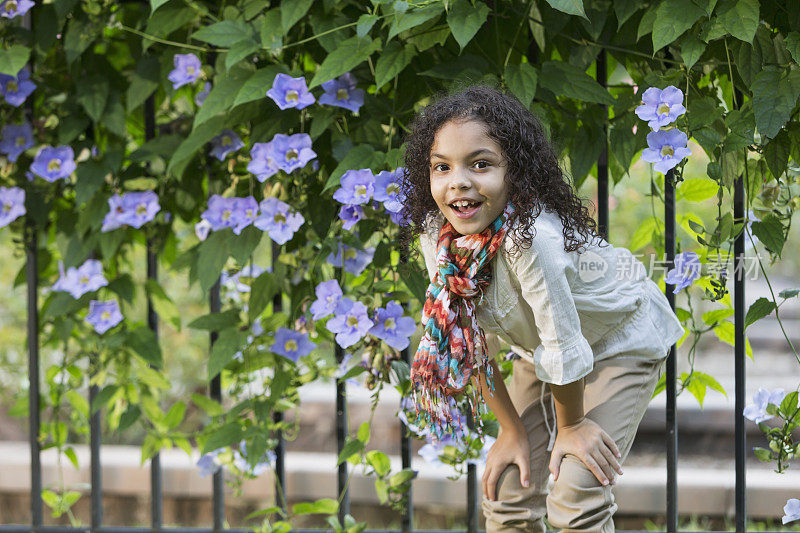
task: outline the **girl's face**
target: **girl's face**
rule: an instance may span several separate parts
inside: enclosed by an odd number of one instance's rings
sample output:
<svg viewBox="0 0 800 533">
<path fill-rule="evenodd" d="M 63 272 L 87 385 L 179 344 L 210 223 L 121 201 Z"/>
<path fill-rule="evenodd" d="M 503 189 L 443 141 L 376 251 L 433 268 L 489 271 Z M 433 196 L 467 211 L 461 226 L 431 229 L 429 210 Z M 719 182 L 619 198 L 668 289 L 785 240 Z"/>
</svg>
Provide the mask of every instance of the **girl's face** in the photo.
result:
<svg viewBox="0 0 800 533">
<path fill-rule="evenodd" d="M 432 196 L 445 217 L 461 235 L 479 234 L 502 213 L 508 203 L 508 186 L 506 182 L 506 163 L 500 146 L 487 135 L 487 125 L 481 121 L 470 119 L 448 122 L 437 131 L 431 150 L 430 163 L 430 183 Z M 478 203 L 477 207 L 456 208 L 452 205 L 458 198 Z"/>
</svg>

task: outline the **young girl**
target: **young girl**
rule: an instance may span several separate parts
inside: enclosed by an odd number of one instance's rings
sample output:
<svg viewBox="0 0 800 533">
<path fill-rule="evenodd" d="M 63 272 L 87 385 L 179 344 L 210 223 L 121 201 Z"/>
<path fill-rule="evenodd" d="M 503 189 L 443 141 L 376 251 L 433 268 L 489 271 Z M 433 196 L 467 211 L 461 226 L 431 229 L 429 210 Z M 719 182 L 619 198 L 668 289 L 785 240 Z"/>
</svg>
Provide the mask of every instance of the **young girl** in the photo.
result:
<svg viewBox="0 0 800 533">
<path fill-rule="evenodd" d="M 479 394 L 473 412 L 485 401 L 501 425 L 498 437 L 488 454 L 482 481 L 487 532 L 545 531 L 544 515 L 552 527 L 567 531 L 613 531 L 614 498 L 612 488 L 654 390 L 670 346 L 683 336 L 684 330 L 658 286 L 647 276 L 644 266 L 625 248 L 612 246 L 596 234 L 596 224 L 564 174 L 538 120 L 514 97 L 489 86 L 478 85 L 438 98 L 419 113 L 406 140 L 405 171 L 402 180 L 407 221 L 413 222 L 407 241 L 419 237 L 430 280 L 422 315 L 424 333 L 411 368 L 417 412 L 437 431 L 452 429 L 446 396 L 461 392 L 471 381 Z M 514 361 L 510 386 L 506 389 L 494 358 L 500 349 L 498 338 L 504 340 L 521 358 Z M 548 472 L 553 474 L 552 488 L 548 487 Z"/>
</svg>

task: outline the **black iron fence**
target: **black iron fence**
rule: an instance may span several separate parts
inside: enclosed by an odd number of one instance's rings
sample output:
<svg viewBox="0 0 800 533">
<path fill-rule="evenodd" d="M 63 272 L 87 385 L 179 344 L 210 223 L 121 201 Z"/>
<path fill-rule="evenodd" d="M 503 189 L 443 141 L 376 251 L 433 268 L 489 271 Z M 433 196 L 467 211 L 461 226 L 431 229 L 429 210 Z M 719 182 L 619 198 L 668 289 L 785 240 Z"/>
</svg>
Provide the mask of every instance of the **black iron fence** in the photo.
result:
<svg viewBox="0 0 800 533">
<path fill-rule="evenodd" d="M 223 474 L 220 469 L 213 475 L 213 528 L 166 528 L 163 523 L 162 470 L 158 453 L 150 461 L 151 481 L 151 527 L 108 527 L 103 525 L 101 457 L 101 411 L 93 413 L 90 420 L 91 526 L 84 527 L 45 526 L 43 521 L 42 474 L 38 436 L 40 431 L 39 342 L 37 232 L 32 219 L 27 217 L 25 237 L 26 257 L 28 354 L 30 383 L 29 394 L 30 470 L 30 501 L 31 523 L 27 525 L 0 525 L 0 533 L 153 533 L 161 530 L 176 533 L 203 533 L 223 531 L 243 533 L 243 529 L 225 529 L 225 506 Z M 745 474 L 745 458 L 746 448 L 743 413 L 745 399 L 744 276 L 735 276 L 734 286 L 735 320 L 735 391 L 736 531 L 743 532 L 746 526 Z M 666 368 L 666 406 L 667 494 L 665 511 L 668 532 L 676 532 L 678 527 L 678 496 L 677 471 L 678 457 L 676 415 L 676 348 L 673 344 L 669 352 Z M 665 258 L 669 266 L 674 265 L 675 247 L 675 194 L 672 169 L 665 177 Z M 608 179 L 607 146 L 603 147 L 598 163 L 598 214 L 600 231 L 608 240 Z M 478 531 L 479 493 L 476 465 L 470 463 L 468 467 L 466 503 L 467 529 L 470 533 Z M 336 399 L 337 451 L 342 452 L 348 432 L 346 384 L 341 380 L 337 384 Z M 277 505 L 285 509 L 287 503 L 281 496 L 286 485 L 284 440 L 280 437 L 276 450 L 275 475 Z M 347 490 L 348 464 L 344 461 L 338 468 L 338 495 L 341 499 L 339 514 L 341 524 L 350 510 L 350 498 Z M 736 178 L 734 194 L 734 218 L 743 219 L 745 202 L 743 176 Z M 146 139 L 156 138 L 154 101 L 152 95 L 144 106 Z M 411 467 L 411 438 L 403 431 L 400 436 L 402 468 Z M 157 260 L 152 244 L 148 240 L 146 264 L 148 279 L 157 279 Z M 401 532 L 412 532 L 413 505 L 410 493 L 402 518 Z M 218 279 L 209 294 L 209 312 L 220 312 L 220 284 Z M 744 232 L 735 241 L 735 271 L 739 271 L 744 259 Z M 597 81 L 605 86 L 606 76 L 606 55 L 602 51 L 597 60 Z M 158 317 L 152 304 L 148 300 L 148 325 L 154 333 L 158 334 Z M 209 397 L 222 401 L 219 375 L 210 382 Z M 89 389 L 89 404 L 93 405 L 98 392 L 97 385 Z M 341 362 L 344 354 L 343 348 L 335 345 L 336 362 Z M 674 310 L 674 295 L 667 283 L 666 296 Z M 273 304 L 275 312 L 281 311 L 281 295 L 276 295 Z M 276 261 L 281 247 L 272 243 L 273 265 Z M 402 352 L 403 359 L 410 364 L 411 353 L 407 347 Z M 741 103 L 742 94 L 737 91 L 735 95 L 736 107 Z M 212 332 L 209 339 L 212 346 L 216 340 L 217 334 Z M 407 262 L 407 256 L 401 255 L 401 262 Z M 276 420 L 280 420 L 280 413 L 275 413 Z M 337 278 L 342 270 L 336 269 Z"/>
</svg>

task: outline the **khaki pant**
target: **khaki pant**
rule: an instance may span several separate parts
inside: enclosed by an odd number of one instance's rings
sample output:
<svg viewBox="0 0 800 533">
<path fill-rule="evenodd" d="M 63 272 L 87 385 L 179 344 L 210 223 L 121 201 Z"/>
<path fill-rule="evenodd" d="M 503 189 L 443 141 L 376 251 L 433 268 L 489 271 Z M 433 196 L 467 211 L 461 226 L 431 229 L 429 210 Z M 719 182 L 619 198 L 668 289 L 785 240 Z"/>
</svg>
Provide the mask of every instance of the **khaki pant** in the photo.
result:
<svg viewBox="0 0 800 533">
<path fill-rule="evenodd" d="M 545 532 L 544 515 L 552 527 L 566 531 L 596 531 L 606 533 L 614 531 L 613 515 L 617 508 L 612 490 L 613 485 L 603 486 L 589 469 L 575 456 L 568 454 L 562 460 L 559 477 L 548 494 L 548 486 L 550 453 L 547 449 L 549 439 L 548 426 L 556 428 L 549 387 L 535 376 L 533 364 L 523 359 L 516 359 L 513 364 L 513 374 L 508 394 L 527 431 L 531 454 L 529 488 L 521 487 L 519 468 L 510 464 L 499 477 L 495 501 L 482 500 L 487 533 L 507 532 Z M 585 377 L 584 406 L 585 416 L 595 422 L 614 439 L 622 455 L 621 465 L 627 456 L 637 429 L 660 376 L 665 360 L 648 360 L 625 357 L 613 357 L 596 362 L 593 371 Z M 543 405 L 540 399 L 543 385 L 547 387 Z"/>
</svg>

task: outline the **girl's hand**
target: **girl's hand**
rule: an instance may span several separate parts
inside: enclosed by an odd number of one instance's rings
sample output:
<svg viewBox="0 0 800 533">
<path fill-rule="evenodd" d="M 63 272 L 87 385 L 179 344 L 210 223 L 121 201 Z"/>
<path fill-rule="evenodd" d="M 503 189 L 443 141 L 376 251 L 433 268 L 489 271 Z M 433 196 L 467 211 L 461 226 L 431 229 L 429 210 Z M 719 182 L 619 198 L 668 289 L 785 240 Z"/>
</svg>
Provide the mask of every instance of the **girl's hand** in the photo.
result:
<svg viewBox="0 0 800 533">
<path fill-rule="evenodd" d="M 497 439 L 488 452 L 485 469 L 482 478 L 483 497 L 495 501 L 497 481 L 508 464 L 516 464 L 520 471 L 520 481 L 523 487 L 529 487 L 530 472 L 529 467 L 530 453 L 528 439 L 523 426 L 506 431 L 501 429 Z"/>
<path fill-rule="evenodd" d="M 621 455 L 613 439 L 595 422 L 584 417 L 577 423 L 558 429 L 557 436 L 551 456 L 549 470 L 557 480 L 562 459 L 565 454 L 572 454 L 582 461 L 604 486 L 614 482 L 614 470 L 620 474 L 624 473 L 617 460 Z"/>
</svg>

